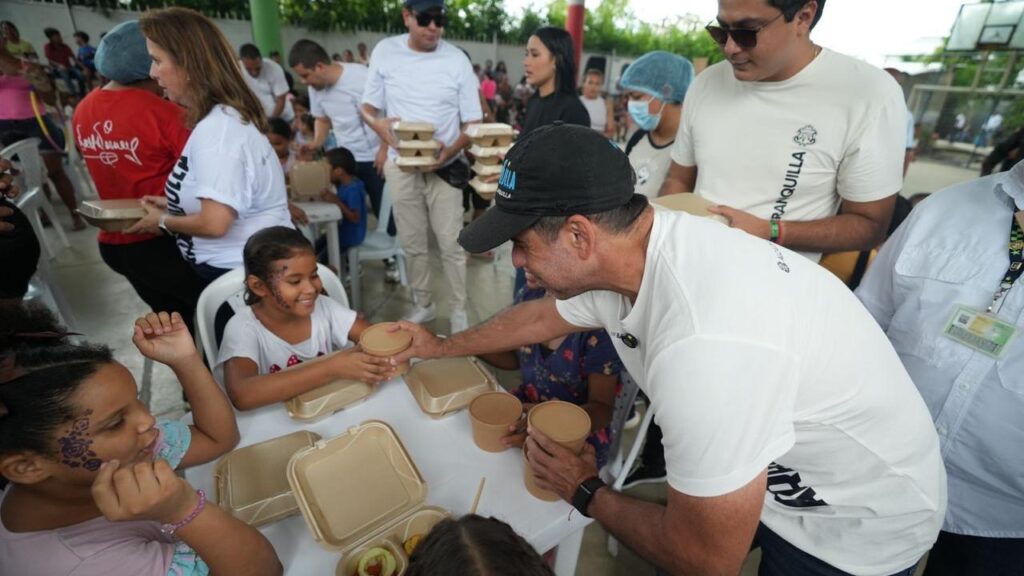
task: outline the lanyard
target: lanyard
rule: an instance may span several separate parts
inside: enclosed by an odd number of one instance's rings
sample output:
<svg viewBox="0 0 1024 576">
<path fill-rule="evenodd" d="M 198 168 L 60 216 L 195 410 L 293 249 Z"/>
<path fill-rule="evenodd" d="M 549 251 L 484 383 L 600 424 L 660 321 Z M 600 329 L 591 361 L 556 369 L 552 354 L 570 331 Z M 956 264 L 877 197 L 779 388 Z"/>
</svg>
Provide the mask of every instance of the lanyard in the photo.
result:
<svg viewBox="0 0 1024 576">
<path fill-rule="evenodd" d="M 987 313 L 992 313 L 994 307 L 1005 295 L 1024 272 L 1024 230 L 1016 217 L 1011 217 L 1011 228 L 1008 249 L 1010 264 L 1001 282 L 999 287 L 994 294 L 992 303 L 988 306 Z"/>
</svg>

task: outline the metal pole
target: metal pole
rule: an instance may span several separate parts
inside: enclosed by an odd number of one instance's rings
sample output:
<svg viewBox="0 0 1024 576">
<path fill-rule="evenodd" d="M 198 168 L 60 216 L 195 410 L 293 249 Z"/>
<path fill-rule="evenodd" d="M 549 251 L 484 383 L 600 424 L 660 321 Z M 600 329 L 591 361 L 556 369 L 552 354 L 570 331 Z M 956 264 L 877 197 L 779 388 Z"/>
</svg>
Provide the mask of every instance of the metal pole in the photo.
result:
<svg viewBox="0 0 1024 576">
<path fill-rule="evenodd" d="M 580 70 L 580 64 L 583 47 L 584 30 L 585 8 L 585 0 L 568 0 L 566 27 L 572 38 L 574 47 L 575 59 L 575 65 L 578 77 Z"/>
</svg>

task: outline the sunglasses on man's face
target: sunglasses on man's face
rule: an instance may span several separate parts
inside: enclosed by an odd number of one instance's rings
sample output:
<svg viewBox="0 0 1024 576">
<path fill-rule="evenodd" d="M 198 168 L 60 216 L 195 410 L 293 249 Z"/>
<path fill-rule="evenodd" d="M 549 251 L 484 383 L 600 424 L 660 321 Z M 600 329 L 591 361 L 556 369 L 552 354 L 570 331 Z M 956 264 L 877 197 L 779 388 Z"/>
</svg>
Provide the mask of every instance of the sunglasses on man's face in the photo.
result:
<svg viewBox="0 0 1024 576">
<path fill-rule="evenodd" d="M 444 12 L 416 12 L 415 16 L 417 23 L 420 27 L 428 27 L 432 20 L 438 28 L 444 28 L 446 24 L 446 16 Z"/>
<path fill-rule="evenodd" d="M 777 16 L 759 27 L 750 29 L 738 28 L 728 28 L 715 25 L 709 23 L 705 28 L 714 41 L 721 46 L 724 47 L 730 36 L 735 44 L 744 49 L 751 49 L 757 46 L 757 36 L 759 32 L 766 28 L 780 18 L 784 14 L 780 12 Z"/>
</svg>

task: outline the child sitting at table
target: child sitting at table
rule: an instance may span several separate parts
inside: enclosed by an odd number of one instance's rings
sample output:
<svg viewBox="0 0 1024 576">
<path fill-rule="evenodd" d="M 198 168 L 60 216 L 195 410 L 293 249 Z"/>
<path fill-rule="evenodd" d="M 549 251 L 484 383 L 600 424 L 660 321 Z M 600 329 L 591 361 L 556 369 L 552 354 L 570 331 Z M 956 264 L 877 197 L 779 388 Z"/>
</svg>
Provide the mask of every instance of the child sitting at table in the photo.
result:
<svg viewBox="0 0 1024 576">
<path fill-rule="evenodd" d="M 366 192 L 362 181 L 355 177 L 356 163 L 354 156 L 347 148 L 339 147 L 325 153 L 324 159 L 330 164 L 330 180 L 334 190 L 325 190 L 320 198 L 324 201 L 337 205 L 344 216 L 338 225 L 340 247 L 342 251 L 361 245 L 365 237 L 367 227 Z M 326 247 L 325 240 L 317 245 L 318 253 Z"/>
<path fill-rule="evenodd" d="M 271 545 L 258 530 L 230 516 L 175 474 L 174 470 L 210 461 L 231 450 L 239 440 L 233 410 L 197 354 L 192 338 L 178 313 L 151 313 L 135 322 L 133 342 L 144 356 L 171 367 L 191 401 L 195 425 L 157 420 L 139 399 L 135 380 L 107 347 L 69 343 L 66 333 L 45 309 L 7 303 L 0 305 L 0 484 L 8 483 L 0 498 L 0 574 L 24 576 L 132 574 L 150 576 L 229 574 L 281 575 L 282 568 Z"/>
<path fill-rule="evenodd" d="M 413 551 L 405 576 L 429 576 L 455 574 L 463 576 L 553 576 L 552 570 L 530 544 L 505 523 L 492 517 L 485 518 L 475 514 L 470 514 L 457 519 L 447 518 L 436 524 Z"/>
<path fill-rule="evenodd" d="M 296 160 L 296 156 L 292 140 L 293 136 L 293 132 L 290 124 L 283 119 L 275 117 L 268 119 L 269 130 L 267 136 L 284 171 L 287 180 L 289 171 Z"/>
<path fill-rule="evenodd" d="M 253 235 L 245 245 L 243 256 L 246 278 L 245 307 L 238 311 L 226 325 L 217 365 L 223 365 L 226 389 L 233 404 L 238 410 L 248 410 L 282 401 L 342 378 L 374 383 L 389 379 L 395 372 L 388 359 L 373 357 L 351 346 L 370 324 L 353 311 L 324 295 L 313 248 L 302 234 L 294 229 L 279 226 L 264 229 Z M 306 362 L 337 350 L 341 351 L 319 362 Z"/>
</svg>

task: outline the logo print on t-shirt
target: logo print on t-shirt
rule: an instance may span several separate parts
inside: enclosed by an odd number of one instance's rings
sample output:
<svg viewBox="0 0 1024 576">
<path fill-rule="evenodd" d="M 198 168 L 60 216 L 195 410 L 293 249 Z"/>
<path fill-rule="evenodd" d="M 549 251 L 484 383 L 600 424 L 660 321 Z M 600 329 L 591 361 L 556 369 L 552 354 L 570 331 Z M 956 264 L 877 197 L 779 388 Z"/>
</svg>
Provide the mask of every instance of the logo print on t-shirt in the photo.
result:
<svg viewBox="0 0 1024 576">
<path fill-rule="evenodd" d="M 776 502 L 791 508 L 804 508 L 828 506 L 826 501 L 816 498 L 817 494 L 813 488 L 802 485 L 802 480 L 799 473 L 773 462 L 768 466 L 767 489 L 773 495 Z"/>
<path fill-rule="evenodd" d="M 812 145 L 816 143 L 817 130 L 811 125 L 806 125 L 798 130 L 793 140 L 799 145 L 804 147 Z"/>
<path fill-rule="evenodd" d="M 75 126 L 76 140 L 84 158 L 95 159 L 108 166 L 115 166 L 121 157 L 137 165 L 143 166 L 137 154 L 140 143 L 138 136 L 118 137 L 122 134 L 113 135 L 114 129 L 114 123 L 110 119 L 102 122 L 97 122 L 92 125 L 92 134 L 82 135 L 80 124 Z"/>
<path fill-rule="evenodd" d="M 182 155 L 175 167 L 168 176 L 165 186 L 165 194 L 168 206 L 167 211 L 169 215 L 182 216 L 186 214 L 182 207 L 180 194 L 183 182 L 189 171 L 189 161 L 187 156 Z M 176 233 L 176 242 L 184 258 L 191 263 L 196 263 L 193 239 L 191 235 Z"/>
</svg>

